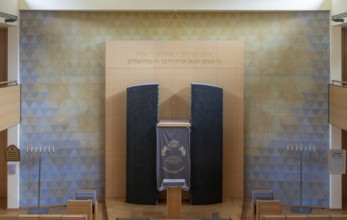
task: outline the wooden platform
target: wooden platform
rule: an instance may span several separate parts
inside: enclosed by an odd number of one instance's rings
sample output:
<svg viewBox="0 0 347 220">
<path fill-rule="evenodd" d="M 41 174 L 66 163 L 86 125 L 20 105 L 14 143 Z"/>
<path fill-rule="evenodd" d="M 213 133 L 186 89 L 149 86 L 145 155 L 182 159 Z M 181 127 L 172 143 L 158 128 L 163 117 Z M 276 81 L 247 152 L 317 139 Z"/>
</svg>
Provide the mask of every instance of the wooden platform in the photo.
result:
<svg viewBox="0 0 347 220">
<path fill-rule="evenodd" d="M 138 218 L 161 219 L 167 219 L 167 209 L 165 201 L 161 202 L 157 205 L 142 205 L 126 203 L 124 198 L 110 198 L 106 200 L 106 209 L 108 220 L 113 220 L 117 217 L 122 218 Z M 243 201 L 240 199 L 224 199 L 223 203 L 216 204 L 210 205 L 192 205 L 187 202 L 183 201 L 182 204 L 181 215 L 181 219 L 190 219 L 207 218 L 211 218 L 212 212 L 218 212 L 220 217 L 220 218 L 227 219 L 230 217 L 233 220 L 240 220 L 242 213 Z"/>
</svg>

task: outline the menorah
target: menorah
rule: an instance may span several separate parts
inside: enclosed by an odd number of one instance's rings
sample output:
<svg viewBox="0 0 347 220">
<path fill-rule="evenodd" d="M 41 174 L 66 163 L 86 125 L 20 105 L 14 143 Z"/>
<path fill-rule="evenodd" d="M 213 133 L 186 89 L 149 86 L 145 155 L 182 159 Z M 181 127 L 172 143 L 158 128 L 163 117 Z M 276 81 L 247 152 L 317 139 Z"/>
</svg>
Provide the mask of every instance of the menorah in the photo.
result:
<svg viewBox="0 0 347 220">
<path fill-rule="evenodd" d="M 316 150 L 316 146 L 314 145 L 305 145 L 299 144 L 301 145 L 287 145 L 287 151 L 290 152 L 300 152 L 300 204 L 301 205 L 292 207 L 292 212 L 297 213 L 305 213 L 307 214 L 312 212 L 312 208 L 310 207 L 303 207 L 302 202 L 302 166 L 303 154 L 302 156 L 303 151 L 312 152 L 310 151 L 315 152 Z"/>
<path fill-rule="evenodd" d="M 28 212 L 30 214 L 48 214 L 49 208 L 45 207 L 40 207 L 40 201 L 41 181 L 41 171 L 42 157 L 45 156 L 50 156 L 54 154 L 55 152 L 55 147 L 53 146 L 38 146 L 34 147 L 30 145 L 27 145 L 26 150 L 27 153 L 33 155 L 37 155 L 39 156 L 38 177 L 38 206 L 34 208 L 30 208 Z"/>
</svg>

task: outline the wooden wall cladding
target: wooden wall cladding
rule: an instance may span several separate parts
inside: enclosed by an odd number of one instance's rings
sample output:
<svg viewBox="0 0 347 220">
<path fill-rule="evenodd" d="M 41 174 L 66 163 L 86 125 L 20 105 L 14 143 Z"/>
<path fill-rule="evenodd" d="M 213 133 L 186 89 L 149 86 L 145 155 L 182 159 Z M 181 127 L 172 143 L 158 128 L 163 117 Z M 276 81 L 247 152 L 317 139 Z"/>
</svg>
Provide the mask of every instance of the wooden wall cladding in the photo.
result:
<svg viewBox="0 0 347 220">
<path fill-rule="evenodd" d="M 0 112 L 0 131 L 2 131 L 6 129 L 19 123 L 20 121 L 20 86 L 18 85 L 16 86 L 12 86 L 0 88 L 0 101 L 1 105 Z"/>
<path fill-rule="evenodd" d="M 1 198 L 7 197 L 7 171 L 8 167 L 7 166 L 7 162 L 5 159 L 7 147 L 7 130 L 3 130 L 5 131 L 0 132 L 0 157 L 2 158 L 0 161 L 0 198 L 3 197 Z M 1 206 L 0 206 L 0 208 L 5 208 Z"/>
<path fill-rule="evenodd" d="M 160 119 L 190 119 L 190 108 L 191 82 L 214 84 L 224 89 L 223 100 L 223 197 L 229 197 L 243 198 L 243 181 L 244 123 L 243 118 L 244 104 L 243 92 L 244 88 L 243 79 L 243 43 L 239 41 L 111 41 L 106 43 L 106 58 L 105 97 L 106 101 L 105 114 L 105 198 L 115 197 L 120 198 L 125 197 L 126 185 L 126 87 L 142 83 L 158 83 L 160 92 L 159 103 Z"/>
<path fill-rule="evenodd" d="M 347 106 L 347 88 L 345 87 L 334 85 L 329 85 L 329 123 L 330 123 L 342 129 L 347 130 L 347 110 L 346 112 Z"/>
<path fill-rule="evenodd" d="M 341 80 L 343 81 L 347 81 L 347 27 L 346 29 L 345 27 L 341 29 L 342 35 L 341 40 L 342 46 L 341 51 L 342 49 L 342 75 Z M 347 197 L 347 175 L 345 174 L 343 175 L 342 176 L 342 191 L 343 197 Z M 345 149 L 347 148 L 347 130 L 342 130 L 342 148 Z"/>
<path fill-rule="evenodd" d="M 341 80 L 343 81 L 347 81 L 347 28 L 342 28 L 341 31 L 342 34 L 341 39 L 342 49 L 341 47 L 342 53 L 342 75 Z"/>
</svg>

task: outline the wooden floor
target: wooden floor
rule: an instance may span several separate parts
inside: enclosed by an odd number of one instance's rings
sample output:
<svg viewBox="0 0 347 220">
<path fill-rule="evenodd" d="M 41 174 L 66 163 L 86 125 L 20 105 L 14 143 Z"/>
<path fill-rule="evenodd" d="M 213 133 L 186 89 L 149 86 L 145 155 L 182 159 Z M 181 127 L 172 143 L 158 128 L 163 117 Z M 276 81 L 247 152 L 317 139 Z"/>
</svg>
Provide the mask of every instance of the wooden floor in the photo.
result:
<svg viewBox="0 0 347 220">
<path fill-rule="evenodd" d="M 156 205 L 139 205 L 127 203 L 126 204 L 125 199 L 118 199 L 115 198 L 111 199 L 106 199 L 106 205 L 107 215 L 109 220 L 113 220 L 118 217 L 123 218 L 144 218 L 142 217 L 153 219 L 166 219 L 166 202 L 160 202 Z M 210 205 L 192 205 L 187 202 L 182 202 L 181 217 L 183 219 L 188 219 L 211 218 L 212 212 L 218 212 L 220 217 L 221 218 L 226 219 L 241 220 L 243 201 L 240 199 L 224 199 L 223 203 Z"/>
<path fill-rule="evenodd" d="M 117 217 L 133 218 L 134 217 L 148 217 L 151 219 L 166 219 L 165 213 L 166 209 L 166 204 L 164 203 L 154 206 L 144 205 L 137 205 L 125 203 L 124 200 L 111 199 L 106 201 L 106 205 L 102 202 L 99 203 L 99 212 L 97 220 L 113 220 Z M 182 211 L 182 218 L 189 219 L 210 218 L 212 212 L 219 212 L 221 218 L 229 218 L 229 214 L 232 220 L 251 220 L 250 205 L 250 201 L 246 201 L 244 202 L 236 200 L 231 200 L 215 205 L 205 205 L 193 206 L 183 202 Z M 25 214 L 28 212 L 28 208 L 22 208 L 14 210 L 8 210 L 4 208 L 0 208 L 0 215 L 5 216 L 15 216 L 19 214 Z M 346 207 L 342 210 L 333 210 L 321 208 L 314 208 L 312 214 L 347 214 L 347 209 Z M 49 214 L 66 214 L 66 206 L 55 206 L 49 208 Z M 291 207 L 287 206 L 283 206 L 283 214 L 290 214 Z M 0 197 L 0 207 L 4 207 L 3 202 Z M 347 204 L 347 198 L 345 198 L 342 204 Z M 106 210 L 106 206 L 109 208 Z"/>
<path fill-rule="evenodd" d="M 250 201 L 233 200 L 231 199 L 228 200 L 224 199 L 224 202 L 220 204 L 210 205 L 191 205 L 187 203 L 182 203 L 182 219 L 188 219 L 211 218 L 212 212 L 218 212 L 221 218 L 228 219 L 229 217 L 233 220 L 252 220 L 251 215 Z M 166 203 L 161 203 L 155 206 L 143 205 L 137 205 L 126 203 L 125 204 L 124 199 L 110 199 L 106 201 L 106 208 L 107 212 L 108 220 L 114 220 L 118 217 L 125 218 L 140 218 L 146 217 L 152 219 L 166 219 Z M 312 214 L 347 214 L 347 207 L 343 206 L 345 207 L 341 210 L 331 210 L 327 208 L 312 208 Z M 291 206 L 283 206 L 283 214 L 299 214 L 297 213 L 291 213 Z M 347 198 L 344 198 L 343 204 L 347 206 Z"/>
</svg>

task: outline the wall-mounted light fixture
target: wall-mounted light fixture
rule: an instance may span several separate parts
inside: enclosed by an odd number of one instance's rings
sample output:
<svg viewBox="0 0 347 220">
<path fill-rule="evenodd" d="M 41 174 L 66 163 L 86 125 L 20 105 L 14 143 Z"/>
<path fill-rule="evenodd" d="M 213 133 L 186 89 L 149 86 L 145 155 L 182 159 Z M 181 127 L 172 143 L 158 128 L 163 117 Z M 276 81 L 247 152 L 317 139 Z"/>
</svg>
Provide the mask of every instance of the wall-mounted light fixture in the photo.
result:
<svg viewBox="0 0 347 220">
<path fill-rule="evenodd" d="M 344 19 L 342 18 L 332 18 L 332 21 L 337 22 L 344 22 Z"/>
<path fill-rule="evenodd" d="M 343 19 L 347 17 L 347 12 L 346 12 L 344 13 L 343 13 L 331 16 L 332 21 L 337 22 L 342 22 L 342 24 L 345 20 Z"/>
<path fill-rule="evenodd" d="M 0 17 L 3 18 L 4 18 L 6 24 L 7 23 L 14 22 L 18 20 L 18 16 L 5 13 L 1 12 L 0 13 Z"/>
</svg>

